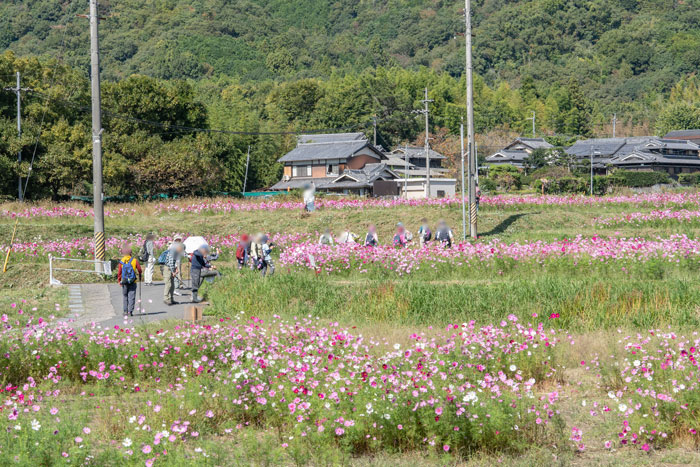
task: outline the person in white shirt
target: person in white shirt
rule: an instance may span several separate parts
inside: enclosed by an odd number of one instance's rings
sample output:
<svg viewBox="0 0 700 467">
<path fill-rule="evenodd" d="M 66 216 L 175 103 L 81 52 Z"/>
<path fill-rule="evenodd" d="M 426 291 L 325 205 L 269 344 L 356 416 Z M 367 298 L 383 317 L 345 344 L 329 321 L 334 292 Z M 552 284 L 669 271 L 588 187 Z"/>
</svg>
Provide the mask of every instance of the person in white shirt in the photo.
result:
<svg viewBox="0 0 700 467">
<path fill-rule="evenodd" d="M 315 194 L 316 188 L 314 182 L 311 182 L 309 186 L 304 190 L 303 195 L 303 200 L 305 207 L 305 212 L 313 212 L 315 209 Z"/>
</svg>

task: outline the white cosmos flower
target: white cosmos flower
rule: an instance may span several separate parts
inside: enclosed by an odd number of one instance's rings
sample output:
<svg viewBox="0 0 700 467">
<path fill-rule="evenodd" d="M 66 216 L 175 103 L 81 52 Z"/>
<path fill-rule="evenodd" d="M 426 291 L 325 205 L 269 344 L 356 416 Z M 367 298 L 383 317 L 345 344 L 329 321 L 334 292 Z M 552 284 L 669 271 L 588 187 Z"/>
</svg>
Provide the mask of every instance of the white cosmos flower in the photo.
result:
<svg viewBox="0 0 700 467">
<path fill-rule="evenodd" d="M 130 447 L 132 444 L 132 440 L 129 438 L 125 438 L 122 443 L 122 445 L 126 448 Z"/>
<path fill-rule="evenodd" d="M 513 372 L 517 370 L 517 367 L 514 365 L 510 365 L 509 370 Z"/>
<path fill-rule="evenodd" d="M 618 408 L 620 412 L 626 412 L 627 410 L 627 406 L 624 404 L 622 403 L 618 405 Z"/>
</svg>

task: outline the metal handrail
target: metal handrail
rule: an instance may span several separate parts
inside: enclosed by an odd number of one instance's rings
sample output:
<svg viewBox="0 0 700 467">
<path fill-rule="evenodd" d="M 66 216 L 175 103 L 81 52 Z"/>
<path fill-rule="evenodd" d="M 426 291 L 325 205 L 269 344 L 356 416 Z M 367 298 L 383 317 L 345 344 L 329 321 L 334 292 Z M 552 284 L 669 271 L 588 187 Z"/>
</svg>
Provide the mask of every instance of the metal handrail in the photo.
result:
<svg viewBox="0 0 700 467">
<path fill-rule="evenodd" d="M 110 261 L 91 260 L 83 259 L 59 257 L 55 257 L 49 254 L 49 275 L 50 285 L 63 285 L 60 281 L 54 277 L 54 271 L 85 272 L 85 273 L 110 275 L 112 274 L 111 263 Z M 87 270 L 70 268 L 65 268 L 55 267 L 53 264 L 54 260 L 59 261 L 68 261 L 95 264 L 95 269 L 91 270 Z"/>
</svg>

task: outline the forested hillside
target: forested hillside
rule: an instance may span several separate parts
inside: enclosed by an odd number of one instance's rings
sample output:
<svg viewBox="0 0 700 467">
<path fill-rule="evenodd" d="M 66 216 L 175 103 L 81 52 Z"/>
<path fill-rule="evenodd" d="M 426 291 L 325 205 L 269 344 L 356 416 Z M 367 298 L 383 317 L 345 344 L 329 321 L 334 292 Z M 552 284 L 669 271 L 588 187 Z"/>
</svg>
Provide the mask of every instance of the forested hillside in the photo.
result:
<svg viewBox="0 0 700 467">
<path fill-rule="evenodd" d="M 411 111 L 419 105 L 422 88 L 428 86 L 433 99 L 431 132 L 455 135 L 464 112 L 464 22 L 461 3 L 430 0 L 364 0 L 329 2 L 318 0 L 148 0 L 101 0 L 101 45 L 106 112 L 161 122 L 167 126 L 124 124 L 125 120 L 105 118 L 115 177 L 107 187 L 114 192 L 131 192 L 136 185 L 159 184 L 136 175 L 139 164 L 164 151 L 201 151 L 232 166 L 201 181 L 204 188 L 241 189 L 241 160 L 249 143 L 254 147 L 253 188 L 263 187 L 280 175 L 274 160 L 294 142 L 292 136 L 253 136 L 173 131 L 172 124 L 252 132 L 272 132 L 351 128 L 368 130 L 372 116 L 377 114 L 380 142 L 386 146 L 415 139 L 422 129 Z M 618 114 L 618 133 L 654 133 L 677 127 L 700 126 L 700 92 L 695 74 L 700 65 L 700 0 L 530 0 L 487 0 L 474 2 L 476 128 L 481 136 L 492 135 L 482 147 L 487 150 L 492 141 L 531 131 L 530 115 L 536 111 L 537 134 L 558 135 L 562 141 L 580 135 L 609 135 L 611 115 Z M 8 180 L 29 168 L 12 162 L 17 145 L 32 145 L 31 133 L 46 132 L 60 139 L 71 133 L 89 143 L 88 89 L 89 47 L 87 20 L 75 15 L 87 12 L 87 1 L 18 0 L 0 3 L 0 49 L 13 51 L 0 59 L 0 85 L 13 86 L 12 73 L 18 69 L 26 74 L 26 85 L 47 94 L 26 93 L 26 136 L 22 144 L 13 139 L 14 95 L 0 94 L 0 149 Z M 186 118 L 159 109 L 175 93 L 187 109 Z M 37 160 L 53 151 L 51 137 L 39 138 Z M 43 194 L 63 184 L 44 181 Z M 86 190 L 82 183 L 72 183 L 71 194 Z M 80 146 L 71 160 L 78 159 L 87 147 Z M 6 194 L 14 193 L 11 184 L 0 190 Z M 89 172 L 89 159 L 79 165 Z M 142 145 L 133 148 L 127 138 Z"/>
</svg>

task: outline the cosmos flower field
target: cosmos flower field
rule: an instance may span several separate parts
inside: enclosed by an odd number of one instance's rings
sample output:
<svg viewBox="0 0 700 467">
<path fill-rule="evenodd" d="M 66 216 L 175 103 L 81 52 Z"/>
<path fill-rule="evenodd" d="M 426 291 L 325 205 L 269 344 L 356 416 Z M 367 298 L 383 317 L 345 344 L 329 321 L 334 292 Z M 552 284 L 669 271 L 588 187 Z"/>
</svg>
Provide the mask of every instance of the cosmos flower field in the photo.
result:
<svg viewBox="0 0 700 467">
<path fill-rule="evenodd" d="M 700 462 L 700 387 L 700 335 L 696 323 L 700 244 L 696 231 L 700 194 L 685 192 L 601 197 L 495 196 L 482 200 L 485 237 L 446 249 L 436 245 L 399 249 L 387 245 L 395 216 L 435 216 L 437 211 L 458 220 L 458 200 L 405 201 L 323 199 L 317 217 L 299 217 L 299 201 L 186 200 L 169 203 L 109 206 L 107 255 L 114 258 L 124 245 L 140 246 L 148 224 L 158 224 L 157 250 L 162 250 L 177 235 L 202 234 L 223 253 L 219 263 L 226 279 L 206 289 L 213 301 L 212 312 L 202 323 L 162 322 L 134 328 L 130 322 L 104 329 L 94 324 L 79 327 L 60 318 L 66 304 L 47 302 L 44 288 L 4 285 L 0 299 L 0 422 L 0 465 L 332 465 L 374 462 L 441 465 L 471 462 L 481 465 L 521 463 L 530 456 L 545 464 L 555 457 L 563 464 L 626 462 L 654 465 L 671 456 L 682 464 Z M 20 234 L 12 246 L 12 267 L 44 274 L 48 255 L 87 259 L 95 253 L 88 231 L 93 216 L 89 208 L 58 204 L 0 208 L 0 224 L 11 227 L 19 218 Z M 443 279 L 455 295 L 450 307 L 487 287 L 505 294 L 532 281 L 550 290 L 572 284 L 555 308 L 537 307 L 543 298 L 526 291 L 506 312 L 495 314 L 470 303 L 474 315 L 450 320 L 450 311 L 415 319 L 409 312 L 399 321 L 390 314 L 372 313 L 373 302 L 400 308 L 415 303 L 400 294 L 427 293 L 435 307 L 448 304 Z M 233 268 L 235 249 L 240 239 L 240 224 L 268 233 L 275 244 L 276 276 L 264 280 Z M 321 228 L 338 217 L 334 232 L 349 225 L 360 233 L 368 221 L 380 224 L 380 247 L 317 244 Z M 354 316 L 333 308 L 318 316 L 299 304 L 315 300 L 314 306 L 344 306 L 322 296 L 329 286 L 337 298 L 346 289 Z M 615 324 L 610 326 L 575 321 L 597 297 Z M 636 320 L 635 309 L 650 313 L 672 307 L 674 320 Z M 290 291 L 273 310 L 266 295 Z M 294 215 L 285 231 L 274 230 L 275 221 Z M 516 218 L 513 228 L 495 229 L 512 215 Z M 556 311 L 568 306 L 577 311 L 565 318 Z M 316 297 L 294 288 L 319 288 Z M 365 289 L 371 299 L 364 303 L 356 291 Z M 520 213 L 537 220 L 522 224 Z M 9 240 L 2 238 L 0 248 L 6 252 Z"/>
</svg>

